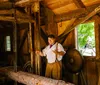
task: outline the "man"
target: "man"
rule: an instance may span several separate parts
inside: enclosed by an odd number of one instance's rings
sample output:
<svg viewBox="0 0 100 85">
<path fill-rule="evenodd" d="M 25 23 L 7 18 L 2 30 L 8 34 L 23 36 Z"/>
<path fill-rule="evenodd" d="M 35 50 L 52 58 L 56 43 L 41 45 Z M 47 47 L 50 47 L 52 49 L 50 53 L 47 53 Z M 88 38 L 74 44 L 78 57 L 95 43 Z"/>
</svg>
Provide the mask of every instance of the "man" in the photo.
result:
<svg viewBox="0 0 100 85">
<path fill-rule="evenodd" d="M 48 41 L 49 45 L 47 46 L 45 46 L 47 47 L 43 49 L 41 53 L 41 51 L 37 51 L 35 52 L 41 56 L 46 56 L 47 60 L 47 63 L 45 76 L 50 78 L 57 79 L 61 79 L 61 74 L 62 70 L 61 72 L 62 66 L 61 61 L 63 56 L 65 53 L 64 49 L 62 45 L 60 43 L 56 42 L 55 36 L 53 35 L 49 35 L 48 37 Z"/>
</svg>

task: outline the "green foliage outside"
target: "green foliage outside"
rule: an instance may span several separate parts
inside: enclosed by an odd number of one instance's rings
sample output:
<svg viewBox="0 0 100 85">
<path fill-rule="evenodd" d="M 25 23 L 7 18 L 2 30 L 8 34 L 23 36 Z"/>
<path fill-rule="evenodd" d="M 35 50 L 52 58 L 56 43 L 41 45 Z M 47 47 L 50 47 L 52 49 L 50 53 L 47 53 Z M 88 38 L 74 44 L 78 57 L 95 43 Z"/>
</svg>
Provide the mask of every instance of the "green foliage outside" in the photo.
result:
<svg viewBox="0 0 100 85">
<path fill-rule="evenodd" d="M 83 24 L 78 25 L 77 29 L 78 33 L 78 48 L 80 51 L 82 47 L 83 49 L 85 45 L 88 44 L 89 44 L 90 47 L 93 48 L 95 47 L 95 42 L 94 29 L 94 22 L 89 23 Z"/>
</svg>

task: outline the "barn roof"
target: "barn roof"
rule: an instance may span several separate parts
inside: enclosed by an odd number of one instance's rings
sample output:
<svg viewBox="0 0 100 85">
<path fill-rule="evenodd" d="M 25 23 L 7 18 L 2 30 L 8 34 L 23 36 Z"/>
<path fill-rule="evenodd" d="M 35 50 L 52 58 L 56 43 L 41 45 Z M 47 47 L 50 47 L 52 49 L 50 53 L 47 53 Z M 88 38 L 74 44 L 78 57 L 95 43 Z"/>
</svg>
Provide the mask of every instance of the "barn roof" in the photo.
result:
<svg viewBox="0 0 100 85">
<path fill-rule="evenodd" d="M 34 7 L 34 3 L 38 1 L 38 3 L 39 1 L 41 5 L 40 8 L 41 8 L 45 7 L 50 9 L 50 10 L 54 12 L 55 16 L 56 14 L 55 20 L 59 22 L 60 21 L 62 20 L 60 19 L 65 20 L 74 18 L 81 17 L 85 16 L 91 12 L 97 7 L 100 5 L 100 0 L 0 0 L 0 20 L 3 21 L 13 21 L 15 20 L 14 15 L 15 11 L 16 13 L 17 19 L 17 21 L 24 22 L 29 22 L 30 20 L 29 21 L 30 17 L 32 19 L 32 17 L 29 16 L 26 12 L 26 8 L 30 6 L 33 7 Z M 99 11 L 98 16 L 100 16 L 100 12 Z M 32 20 L 31 19 L 31 22 L 34 22 L 34 20 Z M 16 9 L 16 11 L 15 10 L 13 9 Z M 41 18 L 43 17 L 42 15 Z"/>
</svg>

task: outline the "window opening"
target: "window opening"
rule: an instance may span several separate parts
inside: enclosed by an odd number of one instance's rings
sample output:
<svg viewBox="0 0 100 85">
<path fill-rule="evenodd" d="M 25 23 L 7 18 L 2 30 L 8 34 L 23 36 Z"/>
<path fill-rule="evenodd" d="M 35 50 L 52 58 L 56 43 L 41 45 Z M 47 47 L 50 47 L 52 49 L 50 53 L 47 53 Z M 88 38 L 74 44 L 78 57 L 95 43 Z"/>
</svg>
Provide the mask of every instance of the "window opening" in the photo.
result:
<svg viewBox="0 0 100 85">
<path fill-rule="evenodd" d="M 78 25 L 76 29 L 76 34 L 77 32 L 76 36 L 77 34 L 77 39 L 76 40 L 77 46 L 76 46 L 79 51 L 80 51 L 83 56 L 96 56 L 96 52 L 95 43 L 95 37 L 94 26 L 94 22 L 90 22 L 92 23 L 87 23 Z"/>
<path fill-rule="evenodd" d="M 11 41 L 10 36 L 6 36 L 6 51 L 11 51 Z"/>
</svg>

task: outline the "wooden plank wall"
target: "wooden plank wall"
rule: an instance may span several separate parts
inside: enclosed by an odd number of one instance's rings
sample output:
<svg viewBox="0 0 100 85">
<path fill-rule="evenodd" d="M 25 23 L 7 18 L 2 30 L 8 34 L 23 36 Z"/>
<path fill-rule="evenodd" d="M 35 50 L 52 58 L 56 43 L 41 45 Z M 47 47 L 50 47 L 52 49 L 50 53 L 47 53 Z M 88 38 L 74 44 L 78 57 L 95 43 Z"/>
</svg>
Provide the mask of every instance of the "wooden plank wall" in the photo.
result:
<svg viewBox="0 0 100 85">
<path fill-rule="evenodd" d="M 87 85 L 99 85 L 97 84 L 98 82 L 98 74 L 96 62 L 94 62 L 90 60 L 90 61 L 86 59 L 89 58 L 90 59 L 92 57 L 86 57 L 85 60 L 86 58 L 84 66 L 84 73 L 85 79 L 87 83 Z"/>
</svg>

